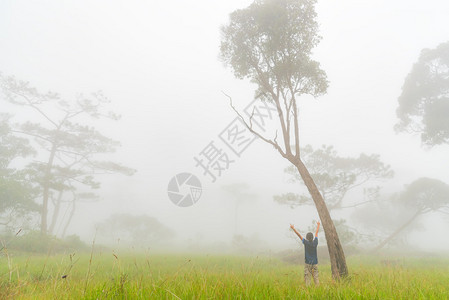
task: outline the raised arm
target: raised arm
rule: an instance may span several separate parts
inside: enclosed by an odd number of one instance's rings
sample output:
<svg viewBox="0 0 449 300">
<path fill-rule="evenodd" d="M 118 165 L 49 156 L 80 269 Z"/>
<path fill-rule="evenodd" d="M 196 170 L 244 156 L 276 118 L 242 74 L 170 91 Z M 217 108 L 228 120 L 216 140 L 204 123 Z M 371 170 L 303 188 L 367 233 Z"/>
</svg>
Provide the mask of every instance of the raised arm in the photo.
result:
<svg viewBox="0 0 449 300">
<path fill-rule="evenodd" d="M 315 235 L 315 237 L 317 237 L 320 226 L 320 222 L 318 220 L 317 225 L 317 227 Z"/>
<path fill-rule="evenodd" d="M 302 242 L 303 238 L 300 234 L 294 227 L 294 225 L 290 224 L 290 228 L 293 229 L 293 230 L 298 236 L 301 240 Z"/>
</svg>

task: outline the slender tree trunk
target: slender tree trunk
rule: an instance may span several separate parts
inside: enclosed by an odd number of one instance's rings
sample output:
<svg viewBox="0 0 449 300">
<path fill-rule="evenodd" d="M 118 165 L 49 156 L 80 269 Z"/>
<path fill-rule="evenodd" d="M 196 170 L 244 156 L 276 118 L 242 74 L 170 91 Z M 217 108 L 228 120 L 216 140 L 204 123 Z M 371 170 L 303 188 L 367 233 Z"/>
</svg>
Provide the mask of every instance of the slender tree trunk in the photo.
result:
<svg viewBox="0 0 449 300">
<path fill-rule="evenodd" d="M 306 167 L 300 159 L 297 159 L 295 165 L 308 190 L 311 195 L 316 207 L 323 226 L 328 247 L 328 250 L 330 258 L 332 275 L 335 280 L 337 280 L 348 275 L 348 271 L 344 252 L 334 225 L 325 202 L 314 181 Z"/>
<path fill-rule="evenodd" d="M 58 197 L 55 204 L 55 207 L 52 218 L 52 221 L 48 230 L 49 234 L 53 234 L 54 228 L 56 224 L 57 220 L 59 216 L 60 209 L 63 192 L 62 190 L 60 191 L 59 192 Z"/>
<path fill-rule="evenodd" d="M 64 238 L 67 230 L 69 226 L 74 215 L 75 209 L 75 205 L 76 199 L 74 198 L 72 202 L 72 209 L 66 224 L 63 230 L 62 234 L 62 238 Z"/>
<path fill-rule="evenodd" d="M 417 211 L 412 217 L 395 231 L 388 237 L 383 241 L 375 248 L 374 247 L 373 252 L 376 252 L 380 250 L 394 238 L 403 230 L 411 224 L 418 216 L 422 214 L 422 211 Z"/>
<path fill-rule="evenodd" d="M 41 233 L 43 234 L 47 234 L 47 223 L 48 205 L 49 195 L 50 183 L 51 171 L 56 151 L 56 144 L 53 144 L 51 150 L 49 159 L 46 166 L 46 169 L 44 177 L 43 188 L 43 200 L 41 214 Z"/>
</svg>

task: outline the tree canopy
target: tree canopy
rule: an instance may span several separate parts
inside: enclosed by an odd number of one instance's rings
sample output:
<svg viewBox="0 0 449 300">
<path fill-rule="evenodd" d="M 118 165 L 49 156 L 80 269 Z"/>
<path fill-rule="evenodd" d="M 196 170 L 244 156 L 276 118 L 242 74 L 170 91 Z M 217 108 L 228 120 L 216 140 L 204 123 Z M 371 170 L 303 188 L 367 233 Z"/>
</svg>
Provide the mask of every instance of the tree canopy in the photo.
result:
<svg viewBox="0 0 449 300">
<path fill-rule="evenodd" d="M 229 25 L 222 27 L 221 58 L 225 64 L 231 66 L 237 78 L 249 78 L 258 85 L 257 95 L 266 99 L 282 96 L 287 100 L 288 94 L 306 94 L 319 95 L 324 93 L 328 87 L 325 73 L 320 68 L 319 63 L 310 58 L 312 50 L 319 42 L 318 25 L 315 19 L 316 15 L 314 7 L 316 1 L 312 0 L 295 1 L 291 0 L 258 0 L 245 9 L 237 10 L 230 14 L 230 21 Z"/>
<path fill-rule="evenodd" d="M 441 44 L 434 49 L 426 49 L 422 50 L 421 55 L 406 78 L 399 99 L 399 105 L 396 112 L 400 122 L 394 127 L 399 131 L 416 132 L 421 134 L 421 141 L 428 146 L 432 146 L 442 144 L 449 143 L 449 42 Z"/>
<path fill-rule="evenodd" d="M 446 211 L 449 207 L 449 185 L 437 179 L 423 177 L 418 179 L 407 185 L 403 192 L 398 196 L 398 202 L 402 205 L 418 212 L 423 213 L 434 211 Z"/>
</svg>

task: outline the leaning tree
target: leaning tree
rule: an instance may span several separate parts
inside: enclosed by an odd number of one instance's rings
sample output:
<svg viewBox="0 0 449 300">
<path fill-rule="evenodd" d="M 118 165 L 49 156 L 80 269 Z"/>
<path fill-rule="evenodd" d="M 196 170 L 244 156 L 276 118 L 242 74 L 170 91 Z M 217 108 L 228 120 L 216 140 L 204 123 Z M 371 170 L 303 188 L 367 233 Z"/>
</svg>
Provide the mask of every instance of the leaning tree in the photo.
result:
<svg viewBox="0 0 449 300">
<path fill-rule="evenodd" d="M 406 186 L 402 192 L 395 196 L 392 200 L 397 207 L 394 211 L 400 210 L 402 213 L 408 215 L 408 218 L 401 224 L 380 243 L 374 249 L 374 251 L 378 251 L 381 249 L 394 239 L 421 216 L 428 213 L 442 212 L 446 214 L 449 213 L 449 185 L 437 179 L 423 177 L 416 180 Z"/>
<path fill-rule="evenodd" d="M 395 128 L 398 131 L 403 131 L 421 134 L 421 142 L 430 147 L 436 145 L 449 143 L 449 42 L 441 44 L 434 49 L 426 49 L 422 50 L 419 60 L 414 64 L 412 69 L 406 78 L 402 88 L 402 92 L 398 100 L 399 105 L 396 111 L 399 121 Z"/>
<path fill-rule="evenodd" d="M 319 42 L 318 28 L 315 9 L 316 0 L 256 0 L 247 8 L 234 11 L 230 16 L 229 23 L 221 28 L 222 37 L 220 51 L 222 61 L 233 70 L 235 76 L 240 79 L 248 78 L 257 85 L 256 98 L 273 103 L 276 108 L 282 133 L 283 147 L 278 143 L 277 136 L 271 139 L 263 135 L 252 127 L 252 116 L 246 121 L 232 105 L 232 98 L 231 105 L 245 124 L 248 130 L 273 147 L 297 169 L 309 192 L 315 204 L 325 232 L 331 264 L 333 278 L 337 279 L 348 274 L 345 256 L 335 227 L 323 198 L 301 157 L 300 146 L 298 99 L 301 95 L 309 94 L 316 97 L 326 92 L 328 84 L 325 72 L 320 69 L 319 63 L 311 58 L 312 50 Z"/>
</svg>

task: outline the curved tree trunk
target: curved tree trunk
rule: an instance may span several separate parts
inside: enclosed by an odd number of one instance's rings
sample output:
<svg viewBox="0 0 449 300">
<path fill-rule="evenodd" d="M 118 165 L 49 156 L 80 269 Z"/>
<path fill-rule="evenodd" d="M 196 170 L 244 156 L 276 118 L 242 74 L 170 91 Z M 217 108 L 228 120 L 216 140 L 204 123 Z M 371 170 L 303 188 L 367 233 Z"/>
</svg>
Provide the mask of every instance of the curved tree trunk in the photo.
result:
<svg viewBox="0 0 449 300">
<path fill-rule="evenodd" d="M 328 247 L 331 265 L 332 275 L 335 280 L 337 280 L 348 275 L 348 271 L 346 263 L 345 255 L 333 222 L 330 216 L 328 209 L 324 200 L 305 165 L 299 158 L 295 163 L 295 165 L 309 192 L 314 202 L 323 226 Z"/>
</svg>

